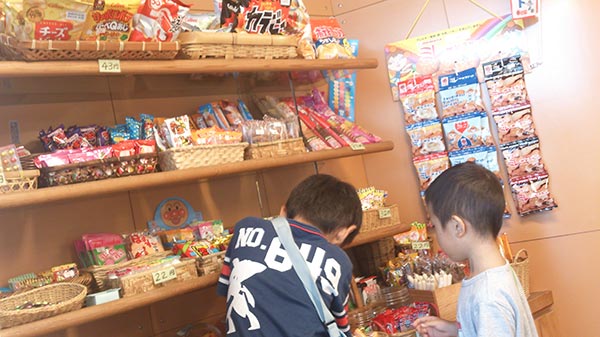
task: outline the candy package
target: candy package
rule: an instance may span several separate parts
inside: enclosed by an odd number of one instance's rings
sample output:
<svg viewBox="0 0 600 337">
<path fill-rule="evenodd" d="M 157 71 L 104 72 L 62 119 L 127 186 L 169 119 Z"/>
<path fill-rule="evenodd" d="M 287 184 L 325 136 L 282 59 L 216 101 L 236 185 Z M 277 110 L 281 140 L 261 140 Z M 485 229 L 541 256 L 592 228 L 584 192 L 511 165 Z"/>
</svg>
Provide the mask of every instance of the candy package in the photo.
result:
<svg viewBox="0 0 600 337">
<path fill-rule="evenodd" d="M 131 258 L 135 259 L 144 256 L 152 255 L 152 254 L 164 251 L 163 247 L 161 243 L 157 237 L 148 234 L 146 233 L 141 232 L 129 234 L 126 238 L 127 248 Z"/>
<path fill-rule="evenodd" d="M 183 115 L 177 117 L 165 119 L 163 124 L 165 127 L 166 134 L 166 138 L 167 142 L 171 148 L 178 148 L 192 145 L 193 144 L 190 127 L 189 118 L 187 115 Z"/>
<path fill-rule="evenodd" d="M 446 152 L 442 152 L 419 157 L 413 159 L 413 163 L 416 169 L 420 182 L 420 187 L 421 191 L 425 191 L 434 180 L 443 172 L 449 168 L 449 161 L 448 156 Z"/>
<path fill-rule="evenodd" d="M 414 157 L 435 153 L 442 152 L 446 150 L 443 140 L 443 135 L 442 126 L 437 119 L 409 125 L 405 128 L 411 140 L 412 152 Z"/>
<path fill-rule="evenodd" d="M 431 76 L 426 76 L 424 77 L 418 77 L 414 79 L 407 80 L 399 83 L 398 88 L 404 110 L 405 122 L 407 124 L 412 124 L 437 119 L 438 116 L 435 105 L 435 87 Z"/>
<path fill-rule="evenodd" d="M 452 167 L 462 163 L 469 161 L 474 162 L 484 167 L 493 172 L 498 176 L 500 176 L 500 173 L 498 161 L 498 157 L 496 149 L 494 146 L 483 146 L 479 147 L 473 148 L 457 151 L 451 152 L 449 154 L 449 158 Z"/>
<path fill-rule="evenodd" d="M 189 6 L 177 0 L 143 0 L 140 5 L 137 12 L 133 17 L 133 29 L 129 41 L 150 41 L 167 42 L 176 41 L 181 29 L 181 25 L 185 17 L 189 11 Z"/>
<path fill-rule="evenodd" d="M 343 59 L 354 58 L 352 51 L 343 31 L 338 22 L 335 18 L 311 18 L 310 21 L 313 39 L 316 49 L 316 55 L 318 59 Z"/>
<path fill-rule="evenodd" d="M 18 39 L 25 40 L 47 40 L 74 41 L 79 39 L 91 5 L 90 1 L 80 0 L 73 1 L 63 0 L 23 0 L 23 14 L 18 21 L 13 22 L 13 27 L 15 35 Z"/>
<path fill-rule="evenodd" d="M 222 112 L 230 127 L 236 129 L 240 127 L 244 119 L 241 114 L 236 105 L 226 100 L 220 100 L 218 104 Z"/>
<path fill-rule="evenodd" d="M 308 147 L 312 151 L 319 151 L 323 150 L 330 149 L 329 145 L 311 129 L 307 127 L 305 123 L 301 122 L 301 126 L 305 141 Z"/>
<path fill-rule="evenodd" d="M 499 114 L 494 114 L 493 117 L 497 126 L 500 145 L 503 144 L 534 137 L 536 136 L 535 128 L 531 111 L 531 108 L 528 107 L 523 109 L 507 111 Z"/>
<path fill-rule="evenodd" d="M 126 125 L 127 131 L 129 135 L 129 139 L 142 139 L 143 123 L 144 122 L 139 121 L 132 117 L 126 117 Z"/>
<path fill-rule="evenodd" d="M 492 145 L 493 143 L 489 127 L 489 123 L 487 115 L 485 112 L 474 112 L 446 118 L 443 122 L 443 127 L 448 148 L 449 151 L 455 151 L 480 146 L 485 146 Z"/>
<path fill-rule="evenodd" d="M 181 27 L 183 31 L 189 31 L 193 32 L 195 31 L 202 32 L 217 31 L 220 27 L 220 20 L 219 16 L 215 13 L 196 13 L 191 11 L 187 13 L 182 22 Z"/>
<path fill-rule="evenodd" d="M 16 146 L 11 144 L 6 146 L 0 147 L 0 172 L 18 172 L 22 170 L 21 162 L 18 156 Z"/>
<path fill-rule="evenodd" d="M 474 67 L 466 70 L 452 74 L 439 76 L 439 85 L 442 113 L 442 118 L 449 117 L 475 111 L 485 111 L 482 100 L 476 70 Z"/>
<path fill-rule="evenodd" d="M 518 212 L 522 216 L 537 212 L 550 210 L 557 207 L 557 205 L 550 193 L 549 188 L 549 179 L 548 174 L 536 174 L 522 177 L 517 179 L 511 180 L 511 188 Z"/>
<path fill-rule="evenodd" d="M 237 131 L 229 131 L 223 130 L 217 127 L 210 127 L 212 128 L 207 128 L 192 130 L 192 140 L 195 145 L 206 145 L 227 144 L 231 144 L 240 143 L 242 140 L 242 133 Z"/>
<path fill-rule="evenodd" d="M 132 30 L 132 19 L 140 4 L 140 0 L 110 0 L 106 1 L 102 0 L 95 0 L 91 11 L 88 15 L 81 36 L 81 40 L 88 41 L 92 41 L 96 40 L 103 41 L 128 41 Z"/>
<path fill-rule="evenodd" d="M 524 77 L 523 66 L 519 57 L 511 57 L 483 64 L 484 73 L 491 102 L 491 106 L 493 113 L 523 107 L 529 104 L 529 99 L 525 84 Z"/>
<path fill-rule="evenodd" d="M 536 137 L 525 140 L 504 144 L 500 146 L 505 162 L 509 178 L 511 179 L 532 174 L 545 172 L 545 169 L 540 150 L 539 139 Z"/>
<path fill-rule="evenodd" d="M 147 114 L 140 114 L 140 119 L 142 123 L 142 126 L 141 139 L 148 140 L 153 140 L 155 139 L 154 134 L 154 116 Z"/>
</svg>

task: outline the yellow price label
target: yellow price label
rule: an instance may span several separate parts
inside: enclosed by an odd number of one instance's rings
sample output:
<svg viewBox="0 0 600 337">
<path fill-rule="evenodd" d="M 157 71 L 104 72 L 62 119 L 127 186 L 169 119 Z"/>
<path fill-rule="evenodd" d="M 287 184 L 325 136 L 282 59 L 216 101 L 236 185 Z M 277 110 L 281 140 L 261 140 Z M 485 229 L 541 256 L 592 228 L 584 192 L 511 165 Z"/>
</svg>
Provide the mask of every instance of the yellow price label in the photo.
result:
<svg viewBox="0 0 600 337">
<path fill-rule="evenodd" d="M 360 143 L 351 143 L 349 144 L 352 150 L 356 151 L 360 151 L 365 150 L 365 148 L 364 144 Z"/>
<path fill-rule="evenodd" d="M 121 71 L 120 60 L 104 59 L 100 59 L 98 60 L 99 66 L 99 72 L 102 73 L 121 73 Z"/>
<path fill-rule="evenodd" d="M 175 267 L 172 267 L 165 269 L 154 272 L 152 274 L 154 284 L 159 284 L 176 278 L 177 276 L 176 272 Z"/>
<path fill-rule="evenodd" d="M 381 208 L 378 210 L 379 214 L 379 218 L 382 219 L 391 218 L 392 216 L 391 210 L 388 208 Z"/>
<path fill-rule="evenodd" d="M 415 241 L 417 242 L 412 242 L 412 249 L 415 250 L 426 250 L 430 249 L 430 243 L 427 241 Z"/>
</svg>

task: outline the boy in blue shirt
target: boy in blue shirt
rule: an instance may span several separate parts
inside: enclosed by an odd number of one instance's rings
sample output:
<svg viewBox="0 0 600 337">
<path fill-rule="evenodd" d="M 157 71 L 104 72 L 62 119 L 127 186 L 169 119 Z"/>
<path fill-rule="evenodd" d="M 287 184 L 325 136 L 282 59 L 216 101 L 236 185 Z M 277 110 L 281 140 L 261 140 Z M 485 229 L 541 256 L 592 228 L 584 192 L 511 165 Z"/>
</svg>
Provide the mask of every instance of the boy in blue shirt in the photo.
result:
<svg viewBox="0 0 600 337">
<path fill-rule="evenodd" d="M 505 203 L 502 188 L 496 176 L 490 171 L 472 162 L 468 162 L 449 168 L 433 181 L 425 193 L 425 198 L 439 244 L 453 261 L 468 261 L 471 273 L 468 279 L 463 280 L 458 300 L 457 323 L 430 316 L 419 319 L 413 324 L 423 337 L 534 337 L 538 336 L 528 303 L 521 286 L 511 267 L 499 251 L 496 238 L 501 228 Z"/>
<path fill-rule="evenodd" d="M 263 336 L 267 337 L 288 336 L 293 337 L 328 336 L 327 331 L 295 270 L 270 221 L 258 218 L 249 217 L 238 222 L 226 254 L 217 289 L 218 293 L 227 298 L 226 328 L 227 336 Z M 332 176 L 319 174 L 308 177 L 294 188 L 280 214 L 288 219 L 294 239 L 307 263 L 321 295 L 336 321 L 338 327 L 346 336 L 351 336 L 347 315 L 347 305 L 352 273 L 352 265 L 347 255 L 339 246 L 350 242 L 358 232 L 362 223 L 362 212 L 360 200 L 354 187 Z"/>
</svg>

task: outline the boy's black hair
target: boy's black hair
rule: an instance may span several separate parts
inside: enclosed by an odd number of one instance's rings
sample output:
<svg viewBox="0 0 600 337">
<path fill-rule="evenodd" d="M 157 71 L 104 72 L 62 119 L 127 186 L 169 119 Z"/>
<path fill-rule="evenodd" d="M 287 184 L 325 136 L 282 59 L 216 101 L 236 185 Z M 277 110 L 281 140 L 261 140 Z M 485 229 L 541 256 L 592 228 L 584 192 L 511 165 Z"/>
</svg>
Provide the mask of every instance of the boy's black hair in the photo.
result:
<svg viewBox="0 0 600 337">
<path fill-rule="evenodd" d="M 445 171 L 434 180 L 425 192 L 425 199 L 431 213 L 439 219 L 443 229 L 451 218 L 455 215 L 469 222 L 480 236 L 484 237 L 491 236 L 496 237 L 501 229 L 505 205 L 505 201 L 501 185 L 497 176 L 489 170 L 473 162 L 467 162 L 452 167 Z"/>
<path fill-rule="evenodd" d="M 299 216 L 316 226 L 325 234 L 331 233 L 338 229 L 348 227 L 352 225 L 357 226 L 356 230 L 349 234 L 343 244 L 351 242 L 358 232 L 362 224 L 362 210 L 361 203 L 355 188 L 350 184 L 342 181 L 330 175 L 322 174 L 317 174 L 309 177 L 298 184 L 292 191 L 289 196 L 285 205 L 287 218 L 294 218 Z"/>
</svg>

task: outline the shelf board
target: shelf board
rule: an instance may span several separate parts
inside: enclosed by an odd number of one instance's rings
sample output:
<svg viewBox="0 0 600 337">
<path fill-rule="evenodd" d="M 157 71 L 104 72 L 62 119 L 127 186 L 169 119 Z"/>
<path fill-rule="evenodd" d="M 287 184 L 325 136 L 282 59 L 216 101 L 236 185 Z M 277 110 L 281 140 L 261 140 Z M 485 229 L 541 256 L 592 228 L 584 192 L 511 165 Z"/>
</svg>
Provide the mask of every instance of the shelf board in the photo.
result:
<svg viewBox="0 0 600 337">
<path fill-rule="evenodd" d="M 83 197 L 92 197 L 107 194 L 175 184 L 242 173 L 251 172 L 292 165 L 387 151 L 392 150 L 394 145 L 390 140 L 378 143 L 365 145 L 365 150 L 355 151 L 348 147 L 337 149 L 318 151 L 276 158 L 249 160 L 240 162 L 180 170 L 117 178 L 76 184 L 39 189 L 31 191 L 5 194 L 0 196 L 0 210 L 4 209 L 50 203 L 60 201 L 76 199 Z"/>
<path fill-rule="evenodd" d="M 368 231 L 368 232 L 359 233 L 350 244 L 343 247 L 345 249 L 346 249 L 380 240 L 381 239 L 387 238 L 402 232 L 410 230 L 411 226 L 406 224 L 401 223 L 401 224 L 394 225 Z"/>
<path fill-rule="evenodd" d="M 11 328 L 0 330 L 0 337 L 21 337 L 40 336 L 59 331 L 118 314 L 139 308 L 180 295 L 215 285 L 218 280 L 219 274 L 211 274 L 197 279 L 163 287 L 163 288 L 100 305 L 89 307 L 18 326 Z"/>
<path fill-rule="evenodd" d="M 219 59 L 184 60 L 152 60 L 142 61 L 124 60 L 120 62 L 121 72 L 113 75 L 150 75 L 173 74 L 210 73 L 239 72 L 284 71 L 330 70 L 337 69 L 372 69 L 378 66 L 378 59 L 370 58 L 356 59 L 310 60 L 302 59 L 278 59 L 274 60 L 256 59 L 235 59 L 231 60 Z M 107 75 L 107 73 L 99 73 L 98 61 L 52 61 L 34 62 L 12 61 L 0 61 L 0 77 L 40 77 L 63 76 L 82 76 Z"/>
</svg>

